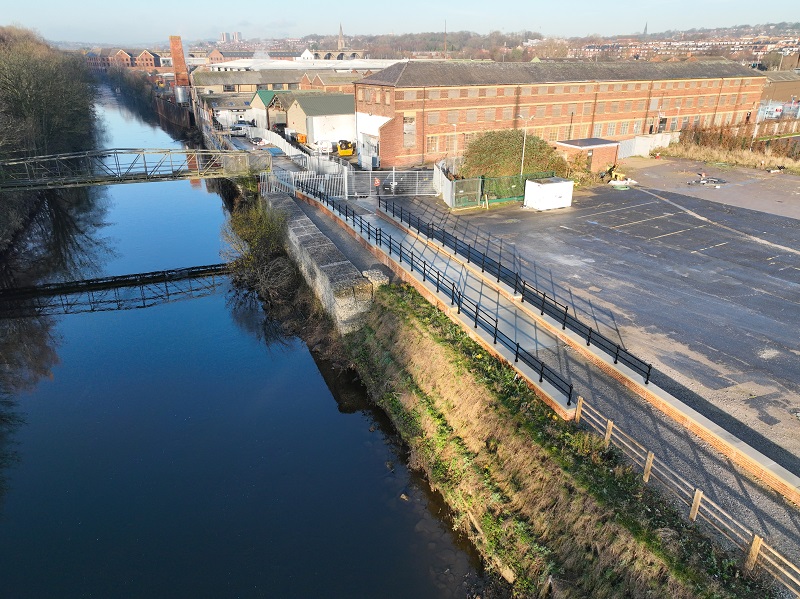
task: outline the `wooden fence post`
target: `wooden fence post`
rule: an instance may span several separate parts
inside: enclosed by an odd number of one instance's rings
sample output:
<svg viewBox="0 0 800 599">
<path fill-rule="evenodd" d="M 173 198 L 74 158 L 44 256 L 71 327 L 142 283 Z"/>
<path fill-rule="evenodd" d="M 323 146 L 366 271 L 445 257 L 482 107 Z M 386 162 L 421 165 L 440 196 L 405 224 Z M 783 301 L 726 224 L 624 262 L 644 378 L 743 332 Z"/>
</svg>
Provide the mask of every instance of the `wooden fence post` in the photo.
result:
<svg viewBox="0 0 800 599">
<path fill-rule="evenodd" d="M 760 549 L 763 541 L 763 538 L 756 534 L 754 534 L 743 568 L 746 573 L 750 573 L 754 568 L 757 562 L 757 559 L 760 553 Z"/>
<path fill-rule="evenodd" d="M 648 483 L 651 472 L 654 456 L 653 451 L 648 451 L 644 468 L 643 477 L 643 482 Z"/>
<path fill-rule="evenodd" d="M 610 419 L 608 419 L 606 428 L 604 442 L 606 450 L 610 444 L 613 427 L 613 421 Z"/>
<path fill-rule="evenodd" d="M 690 511 L 689 517 L 690 521 L 695 522 L 703 495 L 703 491 L 699 489 L 695 489 L 694 497 Z"/>
<path fill-rule="evenodd" d="M 584 400 L 582 396 L 578 396 L 577 401 L 575 416 L 575 422 L 579 424 L 581 418 Z"/>
</svg>

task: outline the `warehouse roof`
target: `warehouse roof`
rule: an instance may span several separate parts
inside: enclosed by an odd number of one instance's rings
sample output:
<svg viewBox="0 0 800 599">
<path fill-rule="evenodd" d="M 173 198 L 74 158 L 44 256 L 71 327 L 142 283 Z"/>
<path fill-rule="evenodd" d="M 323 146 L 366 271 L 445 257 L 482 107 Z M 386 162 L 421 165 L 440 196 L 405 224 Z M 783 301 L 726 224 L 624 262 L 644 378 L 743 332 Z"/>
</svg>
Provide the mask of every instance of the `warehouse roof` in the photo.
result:
<svg viewBox="0 0 800 599">
<path fill-rule="evenodd" d="M 260 84 L 279 83 L 299 83 L 305 71 L 301 70 L 272 70 L 250 71 L 213 71 L 197 70 L 192 73 L 193 84 L 198 86 L 223 85 Z"/>
<path fill-rule="evenodd" d="M 299 95 L 295 97 L 295 101 L 307 116 L 318 116 L 348 114 L 354 114 L 355 110 L 354 94 L 318 94 L 316 95 Z"/>
<path fill-rule="evenodd" d="M 645 61 L 615 62 L 560 62 L 518 63 L 434 61 L 412 61 L 395 64 L 362 79 L 359 83 L 364 84 L 400 87 L 438 87 L 480 85 L 521 85 L 530 84 L 605 81 L 638 81 L 684 79 L 708 79 L 742 77 L 763 77 L 762 73 L 734 62 L 717 60 L 711 61 L 656 63 Z"/>
</svg>

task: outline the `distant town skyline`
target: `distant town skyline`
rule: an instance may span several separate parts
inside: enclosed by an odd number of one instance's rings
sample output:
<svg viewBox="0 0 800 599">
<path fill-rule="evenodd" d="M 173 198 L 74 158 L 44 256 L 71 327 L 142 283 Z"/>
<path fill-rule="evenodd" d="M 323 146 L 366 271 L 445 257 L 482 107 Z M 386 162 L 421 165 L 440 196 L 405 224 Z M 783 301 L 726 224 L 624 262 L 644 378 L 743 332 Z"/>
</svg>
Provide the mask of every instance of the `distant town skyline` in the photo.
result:
<svg viewBox="0 0 800 599">
<path fill-rule="evenodd" d="M 483 34 L 496 30 L 508 33 L 526 30 L 538 32 L 547 37 L 582 37 L 594 34 L 605 36 L 642 33 L 646 23 L 650 33 L 672 30 L 698 29 L 795 20 L 775 9 L 769 16 L 753 11 L 752 4 L 741 0 L 709 0 L 703 3 L 687 0 L 667 0 L 656 3 L 625 0 L 610 5 L 587 0 L 574 0 L 566 4 L 517 3 L 506 0 L 491 2 L 468 0 L 433 4 L 419 0 L 408 0 L 388 15 L 375 8 L 358 12 L 357 6 L 348 7 L 318 0 L 307 0 L 293 17 L 285 8 L 272 12 L 261 5 L 251 11 L 245 3 L 236 8 L 235 15 L 220 10 L 220 3 L 204 0 L 163 2 L 141 0 L 129 10 L 110 10 L 107 3 L 88 0 L 76 5 L 56 0 L 40 0 L 34 4 L 17 2 L 3 8 L 2 25 L 17 25 L 34 30 L 48 41 L 122 45 L 166 43 L 170 35 L 180 35 L 186 40 L 218 40 L 222 31 L 240 31 L 244 39 L 302 37 L 309 34 L 337 35 L 340 22 L 346 35 L 395 34 L 443 31 L 446 25 L 448 31 L 472 31 Z"/>
</svg>

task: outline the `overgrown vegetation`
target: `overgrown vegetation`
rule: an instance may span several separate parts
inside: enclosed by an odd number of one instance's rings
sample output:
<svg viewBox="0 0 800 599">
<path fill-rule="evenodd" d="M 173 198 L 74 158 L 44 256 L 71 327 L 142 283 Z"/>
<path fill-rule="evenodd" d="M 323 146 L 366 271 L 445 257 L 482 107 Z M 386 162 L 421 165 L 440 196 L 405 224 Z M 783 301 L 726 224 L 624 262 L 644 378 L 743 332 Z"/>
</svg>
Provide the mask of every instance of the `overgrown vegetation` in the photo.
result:
<svg viewBox="0 0 800 599">
<path fill-rule="evenodd" d="M 379 404 L 384 407 L 411 448 L 412 464 L 425 470 L 433 486 L 441 492 L 456 513 L 456 525 L 469 534 L 488 561 L 513 582 L 516 596 L 589 597 L 771 597 L 771 592 L 762 582 L 745 577 L 739 568 L 739 559 L 714 544 L 640 479 L 613 450 L 605 450 L 601 440 L 557 418 L 507 365 L 489 355 L 453 322 L 409 287 L 392 287 L 381 290 L 364 329 L 345 339 L 360 375 Z"/>
<path fill-rule="evenodd" d="M 789 172 L 800 175 L 800 144 L 797 137 L 770 139 L 759 139 L 753 126 L 736 129 L 729 127 L 717 127 L 702 129 L 689 129 L 682 132 L 679 141 L 665 148 L 658 148 L 653 151 L 665 155 L 707 162 L 724 163 L 731 165 L 767 169 L 783 166 Z"/>
<path fill-rule="evenodd" d="M 521 165 L 524 174 L 528 174 L 554 171 L 556 176 L 574 179 L 577 184 L 590 184 L 597 181 L 596 176 L 587 170 L 585 157 L 582 161 L 579 156 L 568 162 L 544 140 L 533 135 L 525 135 L 523 130 L 517 129 L 486 131 L 473 139 L 467 147 L 464 154 L 464 160 L 459 170 L 460 177 L 469 178 L 484 176 L 488 178 L 509 177 L 518 177 Z M 522 153 L 523 139 L 525 142 L 524 165 L 522 165 Z"/>
<path fill-rule="evenodd" d="M 336 368 L 346 368 L 342 353 L 336 343 L 336 334 L 332 322 L 286 252 L 286 214 L 266 205 L 257 197 L 257 180 L 253 177 L 236 180 L 243 193 L 232 204 L 231 216 L 222 232 L 226 247 L 222 255 L 229 263 L 233 284 L 241 290 L 240 300 L 246 302 L 257 299 L 270 317 L 266 324 L 276 329 L 268 333 L 273 340 L 278 335 L 299 337 Z"/>
</svg>

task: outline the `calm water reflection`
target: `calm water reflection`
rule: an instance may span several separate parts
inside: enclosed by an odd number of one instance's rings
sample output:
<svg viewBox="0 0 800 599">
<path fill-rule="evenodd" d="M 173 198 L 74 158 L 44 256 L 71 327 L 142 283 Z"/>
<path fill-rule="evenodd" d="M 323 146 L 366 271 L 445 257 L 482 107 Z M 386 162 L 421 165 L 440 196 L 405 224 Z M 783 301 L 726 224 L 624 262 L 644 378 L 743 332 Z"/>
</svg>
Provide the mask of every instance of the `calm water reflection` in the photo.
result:
<svg viewBox="0 0 800 599">
<path fill-rule="evenodd" d="M 232 305 L 231 294 L 220 294 L 139 310 L 82 314 L 53 318 L 47 330 L 45 347 L 57 354 L 13 395 L 17 410 L 26 421 L 13 432 L 19 462 L 7 471 L 9 484 L 0 519 L 0 597 L 463 597 L 466 582 L 475 576 L 474 556 L 460 548 L 446 526 L 435 517 L 439 505 L 403 467 L 401 452 L 377 416 L 368 409 L 361 389 L 322 365 L 324 377 L 307 348 L 297 338 L 269 344 L 263 339 L 263 316 L 258 309 Z M 188 182 L 107 187 L 102 237 L 110 251 L 94 259 L 90 269 L 103 274 L 119 274 L 219 262 L 219 231 L 225 217 L 219 198 Z M 103 109 L 109 129 L 108 146 L 166 147 L 174 142 L 106 99 Z"/>
</svg>

